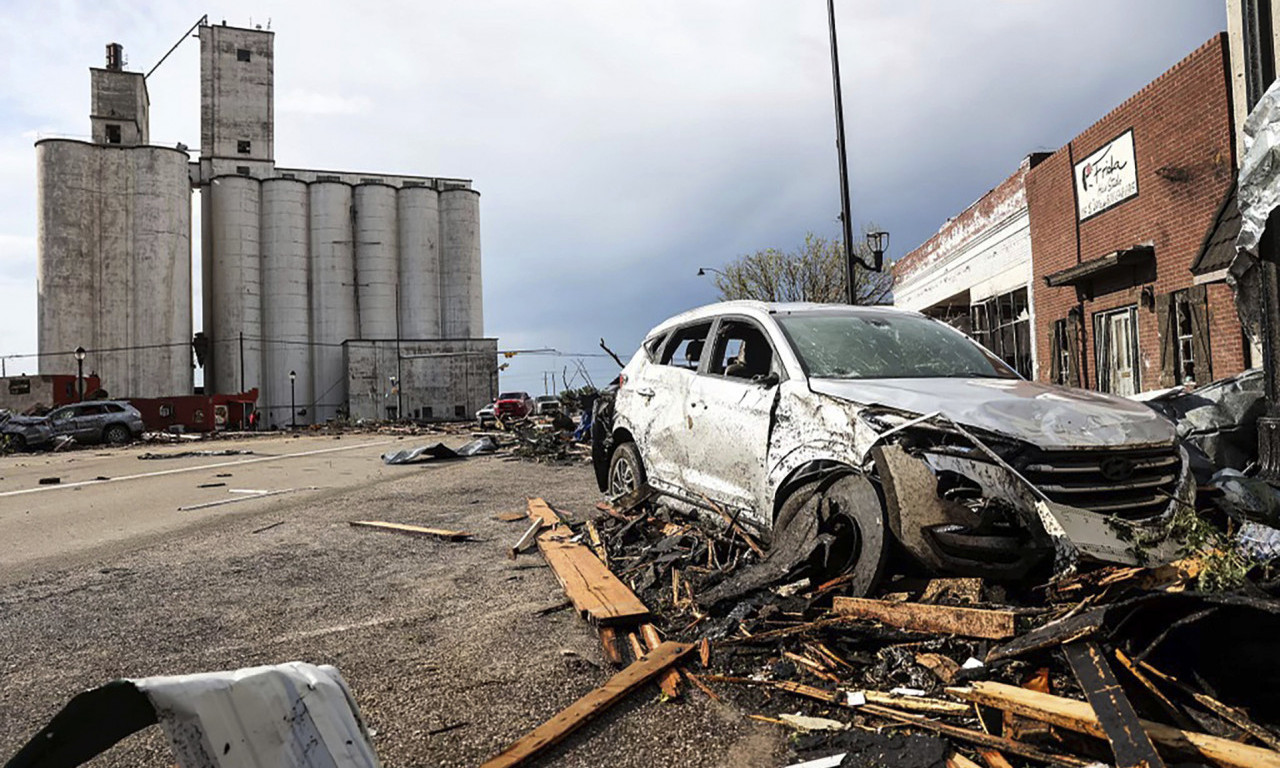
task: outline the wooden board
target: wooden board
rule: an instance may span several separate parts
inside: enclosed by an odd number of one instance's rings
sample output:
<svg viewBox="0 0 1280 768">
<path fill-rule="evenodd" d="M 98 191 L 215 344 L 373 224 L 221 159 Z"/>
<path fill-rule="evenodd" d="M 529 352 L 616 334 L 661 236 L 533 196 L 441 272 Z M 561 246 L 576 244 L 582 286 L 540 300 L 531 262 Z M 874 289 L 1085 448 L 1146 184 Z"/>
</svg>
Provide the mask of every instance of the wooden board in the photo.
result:
<svg viewBox="0 0 1280 768">
<path fill-rule="evenodd" d="M 678 696 L 680 691 L 680 675 L 674 670 L 667 670 L 659 677 L 659 687 L 668 698 L 674 698 Z M 657 649 L 662 643 L 656 628 L 650 623 L 641 624 L 640 631 L 645 645 L 650 652 Z"/>
<path fill-rule="evenodd" d="M 970 688 L 948 688 L 950 694 L 964 699 L 1040 720 L 1055 725 L 1105 739 L 1106 733 L 1089 703 L 993 682 L 975 682 Z M 1155 744 L 1176 750 L 1197 752 L 1206 759 L 1226 768 L 1280 768 L 1280 752 L 1191 731 L 1185 731 L 1163 724 L 1140 719 L 1142 728 Z"/>
<path fill-rule="evenodd" d="M 529 518 L 546 522 L 550 527 L 538 534 L 537 543 L 546 561 L 551 567 L 567 596 L 581 615 L 599 625 L 624 622 L 639 622 L 649 615 L 648 609 L 625 584 L 614 575 L 587 546 L 567 541 L 567 531 L 564 526 L 558 526 L 559 518 L 543 500 L 537 498 L 528 500 Z"/>
<path fill-rule="evenodd" d="M 350 525 L 360 527 L 368 527 L 415 535 L 423 535 L 455 541 L 461 541 L 471 538 L 472 534 L 465 532 L 425 527 L 415 525 L 394 523 L 379 521 L 351 521 Z"/>
<path fill-rule="evenodd" d="M 990 639 L 1004 639 L 1015 635 L 1015 614 L 1008 611 L 893 602 L 878 600 L 837 596 L 833 598 L 833 612 L 844 616 L 871 619 L 896 627 L 904 629 Z"/>
<path fill-rule="evenodd" d="M 694 645 L 668 641 L 624 669 L 600 687 L 592 691 L 514 743 L 501 753 L 483 764 L 482 768 L 511 768 L 560 741 L 586 722 L 623 698 L 632 691 L 668 669 L 681 658 L 694 649 Z"/>
<path fill-rule="evenodd" d="M 1141 725 L 1135 710 L 1117 681 L 1108 663 L 1096 643 L 1081 640 L 1063 646 L 1063 650 L 1073 671 L 1111 744 L 1117 768 L 1164 768 L 1164 764 Z"/>
</svg>

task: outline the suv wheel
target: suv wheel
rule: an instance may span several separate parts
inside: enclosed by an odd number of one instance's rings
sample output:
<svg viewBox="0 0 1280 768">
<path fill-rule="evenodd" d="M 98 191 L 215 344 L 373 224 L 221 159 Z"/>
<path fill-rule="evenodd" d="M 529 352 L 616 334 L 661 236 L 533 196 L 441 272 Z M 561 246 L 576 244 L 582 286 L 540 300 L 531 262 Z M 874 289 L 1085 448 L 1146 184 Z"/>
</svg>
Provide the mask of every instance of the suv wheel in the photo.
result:
<svg viewBox="0 0 1280 768">
<path fill-rule="evenodd" d="M 0 434 L 0 449 L 12 452 L 17 452 L 25 450 L 26 446 L 26 440 L 21 434 L 11 433 Z"/>
<path fill-rule="evenodd" d="M 611 498 L 615 498 L 638 488 L 646 482 L 646 477 L 641 458 L 635 443 L 628 441 L 618 445 L 611 457 L 608 476 L 608 493 Z"/>
<path fill-rule="evenodd" d="M 122 424 L 112 424 L 105 429 L 103 435 L 105 442 L 114 445 L 123 445 L 131 440 L 132 435 L 128 427 Z"/>
<path fill-rule="evenodd" d="M 859 597 L 868 594 L 881 578 L 887 560 L 888 548 L 885 517 L 879 496 L 866 477 L 852 473 L 803 485 L 792 492 L 781 508 L 775 527 L 773 541 L 780 542 L 799 536 L 808 550 L 806 567 L 817 580 L 824 580 L 844 575 L 850 576 L 848 594 Z"/>
</svg>

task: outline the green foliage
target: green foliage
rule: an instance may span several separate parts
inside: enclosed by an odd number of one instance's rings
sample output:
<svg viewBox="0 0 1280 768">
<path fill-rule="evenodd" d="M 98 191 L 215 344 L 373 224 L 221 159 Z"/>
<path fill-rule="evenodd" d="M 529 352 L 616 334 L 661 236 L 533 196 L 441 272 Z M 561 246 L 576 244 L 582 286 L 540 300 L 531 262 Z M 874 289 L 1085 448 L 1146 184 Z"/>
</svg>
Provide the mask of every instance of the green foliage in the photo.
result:
<svg viewBox="0 0 1280 768">
<path fill-rule="evenodd" d="M 1224 592 L 1238 589 L 1246 583 L 1249 572 L 1258 565 L 1257 561 L 1240 551 L 1229 523 L 1226 530 L 1201 517 L 1194 509 L 1180 505 L 1169 523 L 1169 534 L 1182 541 L 1181 557 L 1198 561 L 1201 567 L 1197 580 L 1197 589 L 1208 592 Z"/>
</svg>

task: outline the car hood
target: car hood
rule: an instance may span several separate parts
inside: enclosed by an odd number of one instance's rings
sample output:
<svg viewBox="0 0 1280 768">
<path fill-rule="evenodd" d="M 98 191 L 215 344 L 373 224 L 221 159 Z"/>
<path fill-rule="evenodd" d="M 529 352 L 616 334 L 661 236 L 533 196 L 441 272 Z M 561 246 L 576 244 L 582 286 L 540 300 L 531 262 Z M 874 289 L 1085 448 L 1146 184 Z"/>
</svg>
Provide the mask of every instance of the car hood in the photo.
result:
<svg viewBox="0 0 1280 768">
<path fill-rule="evenodd" d="M 1118 396 L 1015 379 L 971 378 L 844 379 L 810 379 L 810 388 L 818 393 L 865 405 L 879 405 L 919 414 L 938 412 L 957 423 L 1019 439 L 1042 448 L 1092 448 L 1168 444 L 1177 438 L 1173 423 L 1142 404 Z"/>
<path fill-rule="evenodd" d="M 48 418 L 42 417 L 14 415 L 6 419 L 1 420 L 4 424 L 29 426 L 34 425 L 43 425 L 48 424 Z"/>
</svg>

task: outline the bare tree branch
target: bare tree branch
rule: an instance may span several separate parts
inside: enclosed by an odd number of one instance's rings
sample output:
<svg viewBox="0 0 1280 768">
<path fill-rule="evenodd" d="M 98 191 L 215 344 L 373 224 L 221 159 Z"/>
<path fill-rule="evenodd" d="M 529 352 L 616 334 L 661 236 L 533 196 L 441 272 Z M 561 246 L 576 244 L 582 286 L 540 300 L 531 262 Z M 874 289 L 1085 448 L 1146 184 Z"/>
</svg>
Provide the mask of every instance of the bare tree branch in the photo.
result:
<svg viewBox="0 0 1280 768">
<path fill-rule="evenodd" d="M 800 247 L 788 253 L 771 248 L 738 257 L 723 268 L 723 275 L 716 275 L 715 282 L 722 300 L 751 299 L 772 302 L 800 301 L 826 303 L 843 303 L 846 299 L 846 279 L 842 243 L 809 233 Z M 891 299 L 892 277 L 890 271 L 872 272 L 854 263 L 854 303 L 865 305 L 886 303 Z M 863 238 L 854 246 L 867 261 L 871 260 L 865 245 L 865 233 L 874 229 L 874 225 L 869 224 L 862 227 Z"/>
</svg>

